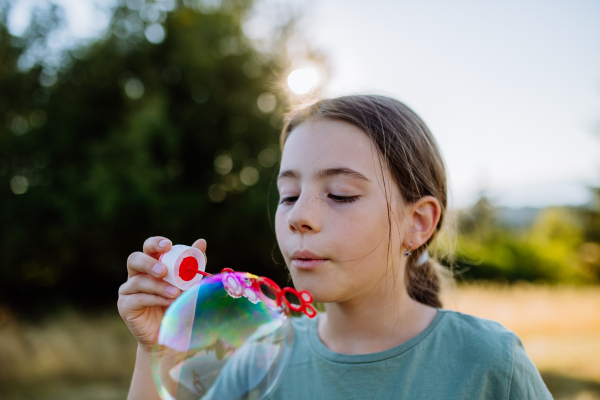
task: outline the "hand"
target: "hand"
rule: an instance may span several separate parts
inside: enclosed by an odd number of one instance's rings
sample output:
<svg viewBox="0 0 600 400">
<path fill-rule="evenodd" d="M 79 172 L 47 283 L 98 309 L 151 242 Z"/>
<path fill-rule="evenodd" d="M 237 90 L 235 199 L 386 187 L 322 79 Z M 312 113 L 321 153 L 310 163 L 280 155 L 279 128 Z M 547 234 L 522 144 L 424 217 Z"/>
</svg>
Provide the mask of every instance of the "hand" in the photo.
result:
<svg viewBox="0 0 600 400">
<path fill-rule="evenodd" d="M 141 349 L 149 352 L 157 341 L 159 329 L 165 312 L 171 303 L 181 294 L 181 290 L 162 280 L 167 275 L 167 266 L 157 261 L 161 254 L 171 250 L 172 242 L 163 237 L 153 237 L 144 241 L 143 252 L 135 252 L 130 255 L 127 260 L 128 279 L 119 289 L 118 309 L 121 316 L 138 342 Z M 205 253 L 207 244 L 204 239 L 199 239 L 192 246 Z"/>
</svg>

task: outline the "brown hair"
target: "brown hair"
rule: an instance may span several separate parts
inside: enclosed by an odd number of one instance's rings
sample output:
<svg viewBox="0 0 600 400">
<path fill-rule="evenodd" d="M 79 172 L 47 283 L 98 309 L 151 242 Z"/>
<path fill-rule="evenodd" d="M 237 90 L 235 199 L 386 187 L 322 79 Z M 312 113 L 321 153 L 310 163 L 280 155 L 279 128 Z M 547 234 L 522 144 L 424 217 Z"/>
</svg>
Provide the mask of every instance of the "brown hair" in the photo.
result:
<svg viewBox="0 0 600 400">
<path fill-rule="evenodd" d="M 413 203 L 424 196 L 431 195 L 437 199 L 441 207 L 440 220 L 433 234 L 425 244 L 412 252 L 407 263 L 406 271 L 407 292 L 415 300 L 434 307 L 442 307 L 439 295 L 443 268 L 436 261 L 434 257 L 429 257 L 425 263 L 419 264 L 418 260 L 427 249 L 441 228 L 447 208 L 447 193 L 446 174 L 443 160 L 435 139 L 421 118 L 402 102 L 388 97 L 376 95 L 353 95 L 318 101 L 312 104 L 300 107 L 287 114 L 284 127 L 281 134 L 281 149 L 294 128 L 311 117 L 321 117 L 346 121 L 362 129 L 371 139 L 388 165 L 390 171 L 402 194 L 404 201 Z M 390 218 L 390 208 L 388 203 L 388 218 Z"/>
</svg>

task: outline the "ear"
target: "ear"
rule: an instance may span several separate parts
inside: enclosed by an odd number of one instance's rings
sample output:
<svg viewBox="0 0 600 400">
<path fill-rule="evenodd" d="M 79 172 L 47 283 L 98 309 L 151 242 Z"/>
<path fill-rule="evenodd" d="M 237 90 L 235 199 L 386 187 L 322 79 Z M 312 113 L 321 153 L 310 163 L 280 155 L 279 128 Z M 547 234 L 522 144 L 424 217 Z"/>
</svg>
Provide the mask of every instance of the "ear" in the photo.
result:
<svg viewBox="0 0 600 400">
<path fill-rule="evenodd" d="M 408 246 L 411 241 L 413 250 L 423 245 L 434 233 L 441 216 L 441 208 L 437 199 L 432 196 L 426 196 L 421 198 L 411 205 L 407 207 L 409 227 L 405 245 Z"/>
</svg>

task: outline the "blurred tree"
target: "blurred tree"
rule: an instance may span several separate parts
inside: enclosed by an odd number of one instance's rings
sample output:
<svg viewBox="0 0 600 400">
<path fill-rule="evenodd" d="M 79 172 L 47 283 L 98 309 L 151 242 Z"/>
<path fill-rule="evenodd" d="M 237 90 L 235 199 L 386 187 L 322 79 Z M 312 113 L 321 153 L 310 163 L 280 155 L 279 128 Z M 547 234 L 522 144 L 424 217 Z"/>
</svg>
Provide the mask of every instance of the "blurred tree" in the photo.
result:
<svg viewBox="0 0 600 400">
<path fill-rule="evenodd" d="M 492 234 L 496 224 L 496 211 L 491 201 L 486 195 L 485 190 L 479 193 L 479 198 L 475 204 L 467 210 L 463 210 L 459 213 L 458 226 L 459 232 L 469 235 L 483 236 Z"/>
<path fill-rule="evenodd" d="M 582 207 L 581 212 L 585 227 L 584 238 L 585 242 L 580 246 L 580 255 L 581 259 L 589 273 L 593 275 L 600 282 L 600 188 L 596 187 L 589 188 L 593 194 L 593 198 L 588 207 Z"/>
<path fill-rule="evenodd" d="M 189 244 L 201 237 L 208 240 L 209 272 L 227 267 L 270 276 L 282 283 L 288 283 L 285 267 L 273 263 L 272 254 L 276 241 L 266 209 L 270 203 L 272 215 L 278 198 L 276 188 L 270 189 L 279 158 L 278 135 L 287 100 L 278 86 L 289 62 L 276 53 L 259 52 L 243 34 L 242 22 L 252 8 L 252 1 L 159 1 L 129 0 L 117 6 L 107 36 L 88 48 L 73 49 L 56 69 L 41 62 L 26 70 L 17 68 L 29 50 L 61 22 L 56 7 L 34 14 L 31 27 L 23 37 L 15 38 L 6 30 L 8 5 L 3 4 L 0 28 L 0 114 L 6 123 L 0 126 L 0 273 L 0 303 L 29 310 L 68 303 L 85 306 L 116 300 L 118 287 L 126 278 L 125 260 L 130 253 L 141 250 L 144 239 L 156 235 L 168 236 L 175 243 Z"/>
<path fill-rule="evenodd" d="M 468 279 L 488 279 L 508 281 L 524 280 L 530 281 L 586 283 L 598 280 L 598 276 L 587 269 L 583 260 L 586 254 L 589 259 L 595 250 L 590 247 L 596 244 L 588 244 L 583 247 L 587 233 L 588 218 L 580 208 L 566 207 L 553 207 L 542 210 L 531 227 L 515 228 L 505 224 L 495 216 L 494 206 L 484 195 L 473 207 L 460 213 L 458 225 L 458 237 L 454 264 L 460 275 Z"/>
</svg>

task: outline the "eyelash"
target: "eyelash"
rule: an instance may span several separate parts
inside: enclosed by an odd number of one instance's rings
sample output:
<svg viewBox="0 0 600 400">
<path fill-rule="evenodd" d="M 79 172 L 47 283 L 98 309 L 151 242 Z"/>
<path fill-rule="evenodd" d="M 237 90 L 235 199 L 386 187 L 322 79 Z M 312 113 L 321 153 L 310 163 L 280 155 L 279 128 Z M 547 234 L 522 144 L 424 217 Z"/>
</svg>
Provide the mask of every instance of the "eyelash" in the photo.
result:
<svg viewBox="0 0 600 400">
<path fill-rule="evenodd" d="M 351 203 L 357 200 L 359 196 L 337 196 L 329 193 L 328 197 L 339 203 Z M 280 204 L 296 201 L 299 198 L 296 196 L 292 197 L 287 197 L 282 199 L 279 203 Z"/>
</svg>

